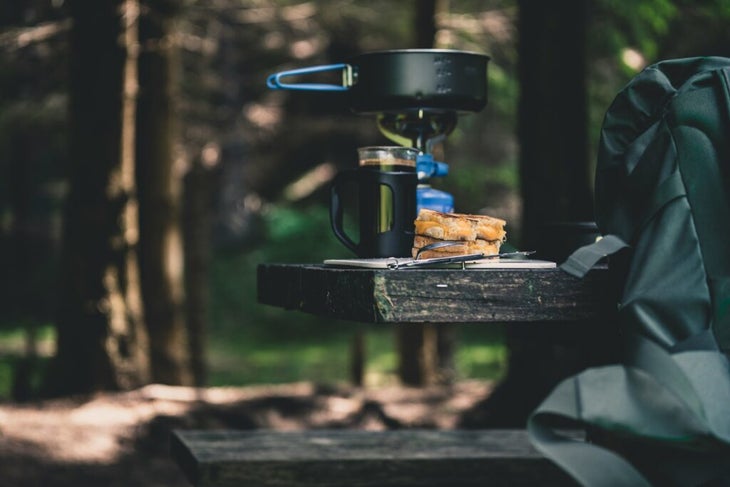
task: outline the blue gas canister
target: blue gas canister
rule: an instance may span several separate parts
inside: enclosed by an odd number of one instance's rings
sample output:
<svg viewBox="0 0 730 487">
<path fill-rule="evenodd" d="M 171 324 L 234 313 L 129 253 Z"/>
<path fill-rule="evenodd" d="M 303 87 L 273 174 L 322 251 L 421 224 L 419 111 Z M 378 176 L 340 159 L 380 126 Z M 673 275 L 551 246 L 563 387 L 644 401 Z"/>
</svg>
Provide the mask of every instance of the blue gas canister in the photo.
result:
<svg viewBox="0 0 730 487">
<path fill-rule="evenodd" d="M 449 213 L 454 211 L 454 198 L 450 193 L 432 188 L 429 184 L 419 184 L 417 188 L 417 201 L 416 210 L 418 213 L 422 209 L 429 209 L 441 212 L 445 212 Z"/>
<path fill-rule="evenodd" d="M 442 212 L 454 212 L 454 198 L 450 193 L 432 188 L 427 182 L 431 177 L 441 177 L 448 174 L 448 165 L 445 163 L 434 161 L 432 154 L 420 154 L 417 158 L 416 167 L 419 183 L 417 189 L 417 201 L 416 210 L 418 213 L 422 209 L 429 209 Z"/>
</svg>

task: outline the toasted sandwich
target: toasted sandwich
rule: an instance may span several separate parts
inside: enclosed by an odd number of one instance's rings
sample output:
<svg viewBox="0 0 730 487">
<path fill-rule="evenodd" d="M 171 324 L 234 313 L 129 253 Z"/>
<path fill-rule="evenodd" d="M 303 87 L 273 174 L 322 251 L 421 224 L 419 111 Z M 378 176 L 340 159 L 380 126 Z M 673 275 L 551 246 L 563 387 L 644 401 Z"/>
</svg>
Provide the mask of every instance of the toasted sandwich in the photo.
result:
<svg viewBox="0 0 730 487">
<path fill-rule="evenodd" d="M 431 258 L 470 254 L 474 253 L 493 254 L 498 253 L 502 242 L 506 239 L 505 220 L 485 215 L 477 215 L 453 213 L 444 213 L 432 210 L 422 209 L 414 222 L 415 226 L 415 235 L 412 253 L 414 258 L 421 248 L 439 241 L 455 241 L 459 243 L 453 245 L 440 247 L 424 251 L 419 254 L 419 258 Z"/>
</svg>

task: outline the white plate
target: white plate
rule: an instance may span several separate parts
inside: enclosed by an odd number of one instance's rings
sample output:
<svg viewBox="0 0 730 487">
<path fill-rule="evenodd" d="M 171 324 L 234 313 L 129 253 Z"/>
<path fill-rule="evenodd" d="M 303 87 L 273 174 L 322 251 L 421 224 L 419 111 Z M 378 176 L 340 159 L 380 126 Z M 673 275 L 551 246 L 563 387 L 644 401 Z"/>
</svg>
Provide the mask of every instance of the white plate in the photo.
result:
<svg viewBox="0 0 730 487">
<path fill-rule="evenodd" d="M 538 269 L 555 268 L 557 263 L 549 261 L 526 259 L 481 259 L 483 260 L 467 261 L 463 265 L 468 269 Z M 414 260 L 407 258 L 375 258 L 373 259 L 327 259 L 322 262 L 326 265 L 345 267 L 353 267 L 377 269 L 387 269 L 391 265 L 397 262 L 398 266 Z M 412 267 L 400 267 L 401 269 L 436 268 L 448 268 L 457 269 L 462 268 L 462 263 L 455 263 L 445 264 L 433 264 L 433 266 L 423 265 Z M 420 262 L 427 262 L 427 259 Z"/>
</svg>

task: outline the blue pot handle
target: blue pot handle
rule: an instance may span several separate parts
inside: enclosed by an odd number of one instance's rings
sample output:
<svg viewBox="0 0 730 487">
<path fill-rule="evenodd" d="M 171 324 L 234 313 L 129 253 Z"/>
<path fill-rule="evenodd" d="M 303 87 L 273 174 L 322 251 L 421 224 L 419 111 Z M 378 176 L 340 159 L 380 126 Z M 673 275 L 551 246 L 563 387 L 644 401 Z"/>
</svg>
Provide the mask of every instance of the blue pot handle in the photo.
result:
<svg viewBox="0 0 730 487">
<path fill-rule="evenodd" d="M 306 90 L 311 91 L 347 91 L 352 86 L 354 79 L 352 66 L 342 63 L 341 64 L 323 65 L 304 68 L 280 72 L 270 75 L 267 79 L 267 86 L 271 89 Z M 282 82 L 282 78 L 292 76 L 331 71 L 342 70 L 343 78 L 343 85 L 313 83 L 286 83 Z"/>
</svg>

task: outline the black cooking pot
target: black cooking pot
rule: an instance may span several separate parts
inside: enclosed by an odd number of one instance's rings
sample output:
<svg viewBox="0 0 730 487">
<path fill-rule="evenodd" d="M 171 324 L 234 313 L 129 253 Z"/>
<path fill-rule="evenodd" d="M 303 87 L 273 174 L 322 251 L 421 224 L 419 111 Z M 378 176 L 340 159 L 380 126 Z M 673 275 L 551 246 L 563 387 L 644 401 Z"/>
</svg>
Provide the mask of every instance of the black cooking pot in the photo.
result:
<svg viewBox="0 0 730 487">
<path fill-rule="evenodd" d="M 271 75 L 267 80 L 268 88 L 279 89 L 321 91 L 347 91 L 351 109 L 358 113 L 402 112 L 418 109 L 445 111 L 478 112 L 487 104 L 487 64 L 490 58 L 482 54 L 453 50 L 427 49 L 400 50 L 378 51 L 355 56 L 347 63 L 317 66 L 281 72 Z M 342 85 L 311 83 L 285 83 L 282 78 L 336 70 L 342 71 Z"/>
</svg>

